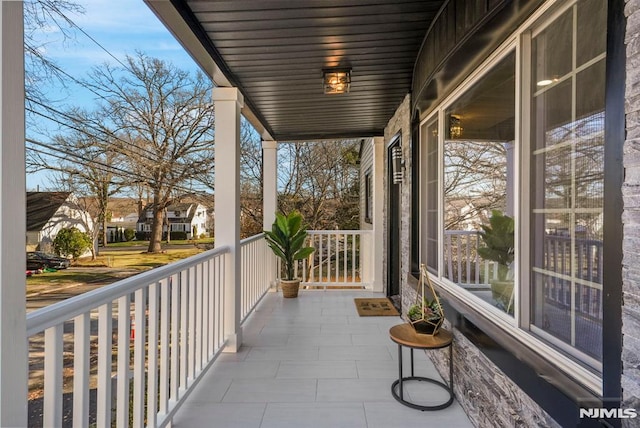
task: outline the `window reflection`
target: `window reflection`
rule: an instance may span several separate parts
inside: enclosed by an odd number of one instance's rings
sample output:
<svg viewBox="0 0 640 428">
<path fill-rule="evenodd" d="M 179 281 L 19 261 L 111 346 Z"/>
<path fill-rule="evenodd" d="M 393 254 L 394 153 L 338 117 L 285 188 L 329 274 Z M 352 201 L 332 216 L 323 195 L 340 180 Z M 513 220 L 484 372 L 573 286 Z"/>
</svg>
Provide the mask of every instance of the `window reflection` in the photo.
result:
<svg viewBox="0 0 640 428">
<path fill-rule="evenodd" d="M 604 155 L 604 106 L 606 1 L 601 0 L 586 0 L 577 3 L 533 40 L 533 76 L 539 75 L 539 70 L 561 70 L 558 83 L 547 88 L 537 88 L 533 98 L 532 133 L 532 250 L 531 306 L 533 331 L 571 354 L 579 353 L 592 366 L 597 366 L 602 357 L 602 282 Z M 545 48 L 556 43 L 558 33 L 566 34 L 568 22 L 578 22 L 567 38 L 578 42 L 565 53 L 574 65 L 567 70 L 566 60 L 555 56 Z"/>
<path fill-rule="evenodd" d="M 444 250 L 444 276 L 451 281 L 472 292 L 489 303 L 510 314 L 514 312 L 513 237 L 513 226 L 508 232 L 511 244 L 503 249 L 493 248 L 488 252 L 481 249 L 493 246 L 481 235 L 483 225 L 489 226 L 492 216 L 513 216 L 514 200 L 513 158 L 515 134 L 515 53 L 511 52 L 453 104 L 445 113 L 446 135 L 444 143 Z M 500 257 L 499 252 L 509 253 L 507 257 Z"/>
</svg>

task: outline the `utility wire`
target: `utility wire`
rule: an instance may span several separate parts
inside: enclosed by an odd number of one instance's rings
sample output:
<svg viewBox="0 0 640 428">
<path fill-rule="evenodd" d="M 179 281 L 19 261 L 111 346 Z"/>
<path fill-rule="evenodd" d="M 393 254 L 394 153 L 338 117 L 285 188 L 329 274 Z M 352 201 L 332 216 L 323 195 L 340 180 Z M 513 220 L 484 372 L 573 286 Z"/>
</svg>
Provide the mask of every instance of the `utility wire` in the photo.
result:
<svg viewBox="0 0 640 428">
<path fill-rule="evenodd" d="M 27 142 L 50 150 L 51 151 L 45 151 L 32 147 L 29 149 L 38 153 L 62 160 L 69 161 L 69 158 L 54 152 L 59 152 L 84 162 L 84 166 L 90 165 L 100 171 L 107 173 L 111 173 L 120 177 L 134 179 L 135 182 L 142 183 L 148 185 L 147 177 L 115 166 L 106 164 L 100 161 L 93 159 L 89 159 L 72 151 L 50 145 L 46 143 L 31 139 L 26 139 Z M 185 187 L 180 185 L 173 185 L 174 189 L 189 193 L 193 193 L 198 192 L 194 189 Z M 207 184 L 198 180 L 193 180 L 201 184 L 205 185 Z M 112 181 L 111 184 L 119 184 Z"/>
</svg>

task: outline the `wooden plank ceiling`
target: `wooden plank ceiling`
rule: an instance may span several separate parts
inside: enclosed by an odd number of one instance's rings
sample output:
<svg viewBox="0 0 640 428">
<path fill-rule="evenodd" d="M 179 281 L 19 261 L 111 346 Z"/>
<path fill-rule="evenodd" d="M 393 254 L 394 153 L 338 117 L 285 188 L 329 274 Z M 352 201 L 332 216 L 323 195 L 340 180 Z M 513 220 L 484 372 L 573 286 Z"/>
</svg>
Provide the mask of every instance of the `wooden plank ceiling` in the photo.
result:
<svg viewBox="0 0 640 428">
<path fill-rule="evenodd" d="M 443 0 L 200 0 L 171 0 L 174 6 L 232 85 L 239 87 L 244 95 L 246 104 L 274 138 L 279 141 L 311 140 L 382 135 L 384 127 L 410 89 L 414 63 L 426 32 L 442 4 Z M 322 69 L 341 66 L 352 68 L 351 93 L 339 95 L 324 95 L 322 85 Z"/>
</svg>

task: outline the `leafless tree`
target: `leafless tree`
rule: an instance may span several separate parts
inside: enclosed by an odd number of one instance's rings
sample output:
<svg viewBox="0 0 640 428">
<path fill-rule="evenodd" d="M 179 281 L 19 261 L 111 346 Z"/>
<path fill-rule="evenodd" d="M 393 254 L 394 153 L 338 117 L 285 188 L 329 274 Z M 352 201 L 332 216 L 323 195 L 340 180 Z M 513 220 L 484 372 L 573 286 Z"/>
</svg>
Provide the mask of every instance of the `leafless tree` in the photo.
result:
<svg viewBox="0 0 640 428">
<path fill-rule="evenodd" d="M 46 55 L 47 46 L 51 39 L 43 36 L 47 34 L 55 34 L 58 42 L 68 43 L 74 40 L 74 34 L 72 30 L 73 24 L 67 15 L 84 13 L 84 9 L 78 2 L 66 0 L 25 0 L 23 4 L 24 12 L 24 31 L 25 71 L 26 75 L 25 84 L 27 98 L 43 102 L 48 100 L 42 88 L 48 83 L 54 80 L 64 85 L 66 79 L 63 72 L 52 59 Z"/>
<path fill-rule="evenodd" d="M 464 229 L 464 224 L 471 222 L 478 226 L 486 221 L 485 214 L 494 209 L 505 211 L 507 184 L 507 152 L 505 143 L 489 141 L 461 141 L 453 140 L 445 142 L 444 149 L 444 193 L 446 205 L 445 229 L 450 230 Z"/>
<path fill-rule="evenodd" d="M 357 228 L 359 215 L 359 168 L 358 164 L 359 140 L 338 140 L 317 142 L 282 144 L 279 149 L 279 172 L 281 192 L 279 199 L 280 207 L 285 211 L 298 210 L 303 214 L 310 229 L 342 229 Z"/>
<path fill-rule="evenodd" d="M 66 133 L 55 136 L 51 147 L 59 154 L 57 162 L 52 162 L 50 155 L 43 155 L 41 151 L 31 150 L 27 162 L 30 170 L 45 169 L 54 172 L 54 182 L 58 189 L 73 192 L 77 205 L 92 216 L 86 226 L 94 241 L 93 249 L 97 249 L 96 241 L 101 233 L 103 246 L 106 242 L 107 205 L 110 198 L 132 182 L 132 177 L 118 167 L 123 163 L 123 155 L 114 150 L 114 138 L 100 132 L 100 114 L 75 109 L 64 117 L 72 121 L 70 130 Z"/>
<path fill-rule="evenodd" d="M 137 179 L 148 187 L 152 196 L 153 222 L 148 252 L 161 252 L 163 214 L 178 192 L 182 193 L 194 177 L 201 177 L 212 170 L 214 157 L 213 138 L 214 113 L 211 98 L 212 84 L 200 73 L 193 76 L 189 73 L 161 60 L 139 53 L 126 58 L 124 67 L 118 67 L 107 64 L 93 69 L 87 82 L 104 100 L 102 114 L 113 135 L 119 135 L 111 147 L 124 159 L 122 168 L 134 173 Z"/>
<path fill-rule="evenodd" d="M 282 211 L 299 210 L 304 216 L 309 227 L 313 229 L 358 228 L 359 199 L 358 188 L 359 166 L 357 165 L 360 140 L 339 140 L 337 141 L 281 143 L 278 149 L 279 206 Z M 262 231 L 262 149 L 258 135 L 243 127 L 241 146 L 241 201 L 242 217 L 241 222 L 243 234 L 248 236 Z"/>
</svg>

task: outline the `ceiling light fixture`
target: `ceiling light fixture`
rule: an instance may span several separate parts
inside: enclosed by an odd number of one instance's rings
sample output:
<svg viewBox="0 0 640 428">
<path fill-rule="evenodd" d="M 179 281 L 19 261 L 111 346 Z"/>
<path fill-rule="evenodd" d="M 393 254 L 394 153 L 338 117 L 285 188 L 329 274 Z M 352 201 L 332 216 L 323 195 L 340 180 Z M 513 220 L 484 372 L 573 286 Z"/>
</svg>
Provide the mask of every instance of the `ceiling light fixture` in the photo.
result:
<svg viewBox="0 0 640 428">
<path fill-rule="evenodd" d="M 449 119 L 449 130 L 450 138 L 453 139 L 457 139 L 462 137 L 463 129 L 460 116 L 456 115 L 451 115 Z"/>
<path fill-rule="evenodd" d="M 350 92 L 351 74 L 351 68 L 335 68 L 333 69 L 323 69 L 323 86 L 324 94 L 341 94 Z"/>
<path fill-rule="evenodd" d="M 554 77 L 550 79 L 544 79 L 537 82 L 536 85 L 539 87 L 544 87 L 552 84 L 558 82 L 559 79 L 556 77 Z"/>
</svg>

